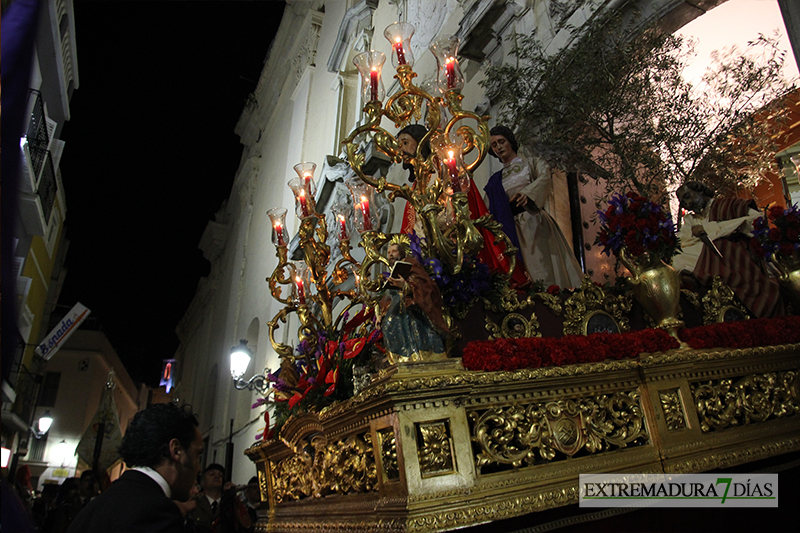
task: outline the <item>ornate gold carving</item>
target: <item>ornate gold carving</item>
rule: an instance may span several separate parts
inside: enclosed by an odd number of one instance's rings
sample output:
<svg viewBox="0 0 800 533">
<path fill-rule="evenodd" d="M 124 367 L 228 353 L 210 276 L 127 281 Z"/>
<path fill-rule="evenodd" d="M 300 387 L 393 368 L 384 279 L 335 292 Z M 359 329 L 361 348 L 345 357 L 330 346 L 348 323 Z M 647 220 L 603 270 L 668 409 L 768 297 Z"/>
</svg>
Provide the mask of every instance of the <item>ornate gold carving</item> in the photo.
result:
<svg viewBox="0 0 800 533">
<path fill-rule="evenodd" d="M 642 443 L 649 441 L 637 390 L 571 400 L 523 405 L 514 405 L 472 411 L 468 414 L 473 423 L 472 433 L 479 450 L 475 457 L 478 469 L 486 465 L 510 465 L 516 467 L 533 464 L 538 461 L 553 461 L 558 451 L 570 457 L 582 450 L 593 453 L 624 447 L 635 441 Z"/>
<path fill-rule="evenodd" d="M 539 330 L 539 323 L 535 313 L 536 312 L 532 312 L 529 319 L 518 313 L 510 313 L 505 316 L 499 326 L 491 320 L 488 314 L 485 318 L 486 324 L 486 329 L 490 334 L 487 340 L 493 340 L 499 338 L 513 338 L 536 337 L 541 337 Z"/>
<path fill-rule="evenodd" d="M 750 318 L 746 309 L 736 298 L 732 290 L 722 281 L 720 277 L 715 276 L 712 283 L 712 287 L 702 299 L 704 314 L 704 325 L 706 325 L 723 322 L 726 314 L 730 310 L 736 311 L 746 318 Z"/>
<path fill-rule="evenodd" d="M 695 382 L 690 384 L 693 398 L 696 405 L 702 431 L 707 432 L 794 415 L 800 410 L 800 384 L 798 380 L 799 370 L 789 370 L 776 372 L 749 375 L 741 378 L 723 379 L 704 382 Z"/>
<path fill-rule="evenodd" d="M 659 391 L 659 397 L 664 415 L 665 423 L 668 430 L 673 431 L 681 430 L 687 428 L 686 417 L 679 389 L 666 390 Z"/>
<path fill-rule="evenodd" d="M 399 469 L 395 436 L 393 428 L 387 428 L 377 432 L 379 439 L 379 443 L 383 469 L 384 481 L 388 481 L 399 480 Z"/>
<path fill-rule="evenodd" d="M 274 465 L 272 471 L 275 498 L 278 503 L 289 500 L 296 500 L 311 496 L 318 498 L 331 493 L 345 494 L 355 492 L 369 492 L 377 489 L 377 472 L 371 442 L 371 436 L 368 432 L 360 435 L 355 435 L 335 442 L 327 443 L 326 437 L 318 435 L 301 442 L 302 446 L 298 452 Z"/>
<path fill-rule="evenodd" d="M 584 276 L 580 288 L 564 302 L 564 335 L 585 335 L 593 331 L 586 331 L 591 318 L 598 314 L 603 313 L 615 322 L 617 327 L 617 332 L 624 332 L 630 329 L 629 321 L 626 315 L 632 307 L 632 296 L 630 292 L 620 296 L 605 294 L 602 288 L 593 283 L 590 276 Z"/>
<path fill-rule="evenodd" d="M 416 424 L 418 447 L 418 455 L 420 471 L 423 478 L 452 473 L 455 469 L 453 454 L 453 445 L 447 420 L 434 421 Z"/>
</svg>

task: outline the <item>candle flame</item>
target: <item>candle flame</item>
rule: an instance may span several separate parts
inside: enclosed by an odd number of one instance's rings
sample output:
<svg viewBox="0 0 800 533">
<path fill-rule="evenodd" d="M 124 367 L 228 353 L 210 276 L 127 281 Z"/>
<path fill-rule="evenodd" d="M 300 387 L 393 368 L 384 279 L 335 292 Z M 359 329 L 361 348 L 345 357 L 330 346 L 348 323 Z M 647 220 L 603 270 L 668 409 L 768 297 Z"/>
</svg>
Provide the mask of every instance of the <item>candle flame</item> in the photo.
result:
<svg viewBox="0 0 800 533">
<path fill-rule="evenodd" d="M 343 215 L 339 214 L 338 217 L 340 221 L 344 221 L 345 219 L 345 217 Z"/>
<path fill-rule="evenodd" d="M 403 41 L 401 39 L 400 37 L 396 37 L 396 43 L 399 44 Z"/>
<path fill-rule="evenodd" d="M 450 63 L 455 61 L 455 58 L 453 57 L 449 57 L 446 59 L 446 63 Z"/>
<path fill-rule="evenodd" d="M 361 198 L 361 202 L 367 202 L 367 200 L 366 196 L 362 195 Z"/>
<path fill-rule="evenodd" d="M 448 153 L 449 159 L 453 159 L 454 157 L 454 152 L 453 150 L 449 150 Z"/>
<path fill-rule="evenodd" d="M 304 197 L 305 195 L 305 189 L 300 189 L 299 196 Z"/>
<path fill-rule="evenodd" d="M 297 284 L 302 285 L 302 279 L 298 276 L 296 276 L 295 280 Z"/>
<path fill-rule="evenodd" d="M 377 72 L 377 67 L 373 66 L 374 67 L 371 67 L 372 72 Z"/>
<path fill-rule="evenodd" d="M 304 177 L 311 177 L 311 173 L 307 172 L 304 172 Z"/>
</svg>

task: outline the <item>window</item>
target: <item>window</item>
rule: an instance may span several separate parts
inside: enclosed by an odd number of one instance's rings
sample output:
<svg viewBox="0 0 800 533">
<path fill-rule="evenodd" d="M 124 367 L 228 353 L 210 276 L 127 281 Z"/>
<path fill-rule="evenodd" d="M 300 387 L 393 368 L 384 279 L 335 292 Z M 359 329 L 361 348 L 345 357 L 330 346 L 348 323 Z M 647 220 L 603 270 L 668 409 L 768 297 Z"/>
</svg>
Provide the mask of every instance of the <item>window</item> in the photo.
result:
<svg viewBox="0 0 800 533">
<path fill-rule="evenodd" d="M 55 403 L 59 385 L 61 374 L 60 372 L 46 372 L 43 380 L 37 405 L 40 407 L 55 407 Z"/>
</svg>

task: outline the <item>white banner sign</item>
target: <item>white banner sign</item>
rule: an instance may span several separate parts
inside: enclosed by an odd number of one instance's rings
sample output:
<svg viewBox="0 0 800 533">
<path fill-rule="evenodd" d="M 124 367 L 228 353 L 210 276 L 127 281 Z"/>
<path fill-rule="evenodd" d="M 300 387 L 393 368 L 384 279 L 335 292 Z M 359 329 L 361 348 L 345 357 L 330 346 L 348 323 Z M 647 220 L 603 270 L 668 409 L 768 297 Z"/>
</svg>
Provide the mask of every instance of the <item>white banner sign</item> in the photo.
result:
<svg viewBox="0 0 800 533">
<path fill-rule="evenodd" d="M 725 508 L 758 507 L 778 507 L 778 474 L 768 473 L 746 474 L 742 473 L 728 474 L 721 473 L 709 474 L 630 474 L 579 474 L 580 486 L 579 503 L 580 507 L 704 507 Z"/>
<path fill-rule="evenodd" d="M 61 346 L 86 318 L 90 314 L 90 310 L 78 302 L 61 321 L 41 342 L 34 351 L 46 360 L 49 360 Z"/>
</svg>

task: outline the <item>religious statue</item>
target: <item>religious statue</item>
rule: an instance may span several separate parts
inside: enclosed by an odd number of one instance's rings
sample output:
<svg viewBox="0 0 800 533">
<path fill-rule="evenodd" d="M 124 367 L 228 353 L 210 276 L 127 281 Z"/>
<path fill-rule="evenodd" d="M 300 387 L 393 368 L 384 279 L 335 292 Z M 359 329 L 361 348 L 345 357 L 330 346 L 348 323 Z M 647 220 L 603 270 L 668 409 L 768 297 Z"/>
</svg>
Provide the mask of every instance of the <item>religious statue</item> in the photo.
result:
<svg viewBox="0 0 800 533">
<path fill-rule="evenodd" d="M 442 298 L 438 287 L 418 261 L 408 254 L 404 243 L 399 239 L 393 239 L 387 250 L 389 265 L 393 267 L 400 261 L 410 264 L 408 271 L 401 277 L 391 277 L 387 280 L 385 293 L 379 304 L 380 310 L 378 321 L 383 333 L 385 346 L 389 353 L 389 359 L 391 363 L 414 361 L 446 356 L 445 343 L 449 330 L 442 313 Z"/>
<path fill-rule="evenodd" d="M 756 318 L 773 316 L 780 307 L 780 289 L 777 281 L 768 276 L 763 261 L 755 256 L 750 249 L 749 244 L 753 221 L 761 216 L 754 201 L 737 197 L 715 198 L 715 192 L 707 186 L 697 181 L 688 181 L 675 191 L 681 207 L 689 211 L 678 233 L 682 251 L 673 258 L 673 268 L 685 274 L 690 273 L 703 284 L 710 284 L 715 276 L 719 276 Z"/>
<path fill-rule="evenodd" d="M 504 168 L 491 176 L 485 188 L 490 211 L 496 220 L 502 224 L 504 232 L 519 250 L 519 257 L 532 280 L 542 280 L 546 286 L 555 285 L 568 288 L 579 287 L 583 277 L 581 269 L 557 223 L 547 211 L 549 197 L 552 191 L 552 175 L 543 165 L 535 165 L 517 153 L 519 146 L 511 129 L 505 126 L 496 126 L 490 130 L 490 154 L 500 159 Z"/>
</svg>

